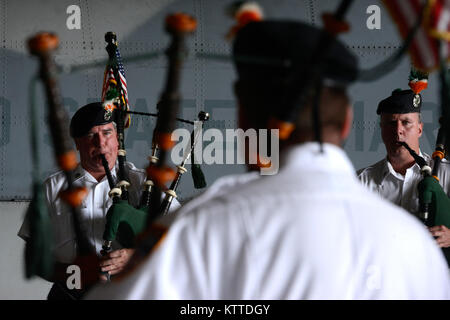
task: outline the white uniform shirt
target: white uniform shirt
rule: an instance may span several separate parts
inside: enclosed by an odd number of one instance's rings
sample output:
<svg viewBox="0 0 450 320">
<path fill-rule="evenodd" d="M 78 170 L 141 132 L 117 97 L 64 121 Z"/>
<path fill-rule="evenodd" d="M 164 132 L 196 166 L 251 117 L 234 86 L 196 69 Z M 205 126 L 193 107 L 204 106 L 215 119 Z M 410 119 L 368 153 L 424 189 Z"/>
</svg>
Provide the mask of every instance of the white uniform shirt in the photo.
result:
<svg viewBox="0 0 450 320">
<path fill-rule="evenodd" d="M 341 148 L 324 143 L 324 153 L 320 155 L 317 143 L 309 143 L 290 149 L 284 156 L 284 164 L 277 175 L 259 177 L 252 173 L 220 179 L 204 194 L 179 210 L 179 215 L 161 244 L 151 256 L 126 277 L 104 285 L 99 285 L 86 297 L 92 299 L 448 299 L 450 287 L 448 271 L 442 254 L 430 235 L 416 219 L 401 209 L 371 193 L 358 182 L 351 164 Z"/>
<path fill-rule="evenodd" d="M 418 191 L 417 187 L 422 178 L 419 165 L 415 164 L 406 170 L 406 174 L 404 176 L 394 170 L 392 166 L 386 158 L 366 168 L 360 169 L 357 173 L 358 177 L 364 185 L 384 198 L 397 205 L 403 208 L 414 215 L 418 216 L 419 210 Z M 450 163 L 445 159 L 441 162 L 438 174 L 439 182 L 445 192 L 449 195 L 450 187 Z M 420 153 L 430 166 L 433 167 L 433 162 L 428 154 Z"/>
<path fill-rule="evenodd" d="M 81 219 L 80 217 L 81 231 L 86 237 L 99 256 L 102 248 L 103 238 L 103 234 L 106 222 L 106 215 L 108 210 L 112 204 L 112 200 L 108 194 L 110 187 L 106 176 L 99 182 L 88 172 L 79 165 L 75 171 L 74 187 L 85 186 L 89 189 L 88 195 L 83 199 L 80 209 Z M 44 183 L 44 192 L 51 220 L 55 259 L 59 262 L 66 263 L 72 262 L 76 255 L 76 247 L 75 234 L 71 211 L 70 207 L 58 196 L 61 190 L 67 187 L 65 175 L 63 171 L 59 171 L 46 179 Z M 144 170 L 138 169 L 130 162 L 126 162 L 126 169 L 128 172 L 131 185 L 129 189 L 129 203 L 136 207 L 139 203 L 142 190 L 142 186 L 146 179 L 146 174 Z M 28 220 L 26 218 L 19 231 L 18 235 L 26 241 L 29 236 Z M 175 198 L 171 206 L 171 212 L 180 206 L 178 201 Z M 113 177 L 117 182 L 117 177 L 118 163 L 111 171 Z M 113 241 L 113 250 L 117 249 L 121 247 L 116 241 Z"/>
</svg>

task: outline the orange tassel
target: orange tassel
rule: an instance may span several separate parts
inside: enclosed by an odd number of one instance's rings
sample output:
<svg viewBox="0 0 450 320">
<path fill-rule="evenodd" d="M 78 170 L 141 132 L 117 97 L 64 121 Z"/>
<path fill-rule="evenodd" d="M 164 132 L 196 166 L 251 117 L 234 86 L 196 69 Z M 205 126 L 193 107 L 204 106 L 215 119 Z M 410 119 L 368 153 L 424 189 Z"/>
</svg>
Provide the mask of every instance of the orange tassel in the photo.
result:
<svg viewBox="0 0 450 320">
<path fill-rule="evenodd" d="M 426 81 L 410 81 L 408 85 L 410 85 L 409 86 L 415 94 L 419 94 L 422 90 L 426 89 L 428 85 L 428 82 Z"/>
<path fill-rule="evenodd" d="M 263 20 L 263 14 L 261 8 L 253 3 L 244 3 L 237 9 L 234 15 L 234 19 L 238 22 L 232 27 L 230 29 L 226 35 L 226 39 L 231 40 L 237 33 L 240 29 L 249 23 L 253 21 L 259 21 Z"/>
</svg>

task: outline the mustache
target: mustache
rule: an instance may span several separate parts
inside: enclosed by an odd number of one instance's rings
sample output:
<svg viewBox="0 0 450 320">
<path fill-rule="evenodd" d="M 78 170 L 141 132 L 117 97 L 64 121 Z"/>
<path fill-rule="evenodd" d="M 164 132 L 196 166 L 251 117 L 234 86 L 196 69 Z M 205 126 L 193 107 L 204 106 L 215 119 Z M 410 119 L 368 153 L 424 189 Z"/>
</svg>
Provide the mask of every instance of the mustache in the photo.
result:
<svg viewBox="0 0 450 320">
<path fill-rule="evenodd" d="M 110 155 L 110 152 L 105 151 L 101 150 L 97 150 L 92 153 L 92 157 L 101 157 L 101 155 L 108 156 Z"/>
<path fill-rule="evenodd" d="M 405 146 L 403 145 L 407 143 L 403 140 L 396 140 L 391 143 L 394 145 L 401 146 Z"/>
</svg>

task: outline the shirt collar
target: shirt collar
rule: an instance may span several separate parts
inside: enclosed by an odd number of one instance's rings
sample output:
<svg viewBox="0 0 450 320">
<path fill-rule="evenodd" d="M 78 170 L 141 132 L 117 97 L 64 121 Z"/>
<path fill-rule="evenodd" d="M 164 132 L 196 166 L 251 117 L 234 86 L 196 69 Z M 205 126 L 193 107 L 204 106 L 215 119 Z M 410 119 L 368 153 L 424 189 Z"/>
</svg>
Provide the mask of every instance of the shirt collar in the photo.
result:
<svg viewBox="0 0 450 320">
<path fill-rule="evenodd" d="M 74 182 L 78 181 L 82 179 L 95 183 L 99 182 L 86 170 L 81 166 L 81 162 L 80 164 L 79 162 L 74 172 Z M 117 173 L 118 163 L 116 160 L 116 163 L 111 171 L 111 174 L 115 181 L 116 179 L 117 181 Z M 105 180 L 107 179 L 106 175 L 101 181 Z"/>
<path fill-rule="evenodd" d="M 323 152 L 320 152 L 320 145 L 316 142 L 308 142 L 295 146 L 291 147 L 282 153 L 280 157 L 281 170 L 285 170 L 290 167 L 299 167 L 302 169 L 330 172 L 340 172 L 347 173 L 353 176 L 355 175 L 355 170 L 351 162 L 343 149 L 335 145 L 327 143 L 322 143 L 323 148 Z"/>
<path fill-rule="evenodd" d="M 390 174 L 396 178 L 400 180 L 404 180 L 405 176 L 395 171 L 392 166 L 388 159 L 387 154 L 384 160 L 384 169 L 381 178 L 380 184 L 383 182 L 386 177 Z M 407 169 L 407 172 L 411 170 L 415 173 L 419 173 L 420 175 L 420 168 L 418 164 L 414 163 L 411 167 Z M 430 157 L 426 154 L 421 152 L 420 148 L 419 151 L 419 156 L 420 156 L 425 159 L 425 160 L 428 164 L 430 161 Z"/>
</svg>

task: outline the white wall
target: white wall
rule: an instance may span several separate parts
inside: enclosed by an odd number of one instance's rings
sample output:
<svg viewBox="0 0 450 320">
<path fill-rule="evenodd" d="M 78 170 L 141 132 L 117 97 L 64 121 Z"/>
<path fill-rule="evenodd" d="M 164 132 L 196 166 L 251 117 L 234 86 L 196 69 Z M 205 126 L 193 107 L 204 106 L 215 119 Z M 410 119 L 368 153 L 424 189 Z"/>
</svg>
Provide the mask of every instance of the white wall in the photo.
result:
<svg viewBox="0 0 450 320">
<path fill-rule="evenodd" d="M 0 202 L 0 300 L 19 299 L 46 299 L 47 294 L 51 287 L 50 283 L 39 278 L 34 278 L 30 280 L 25 279 L 24 266 L 24 246 L 25 242 L 16 235 L 20 227 L 26 210 L 28 206 L 29 202 L 16 202 Z"/>
</svg>

